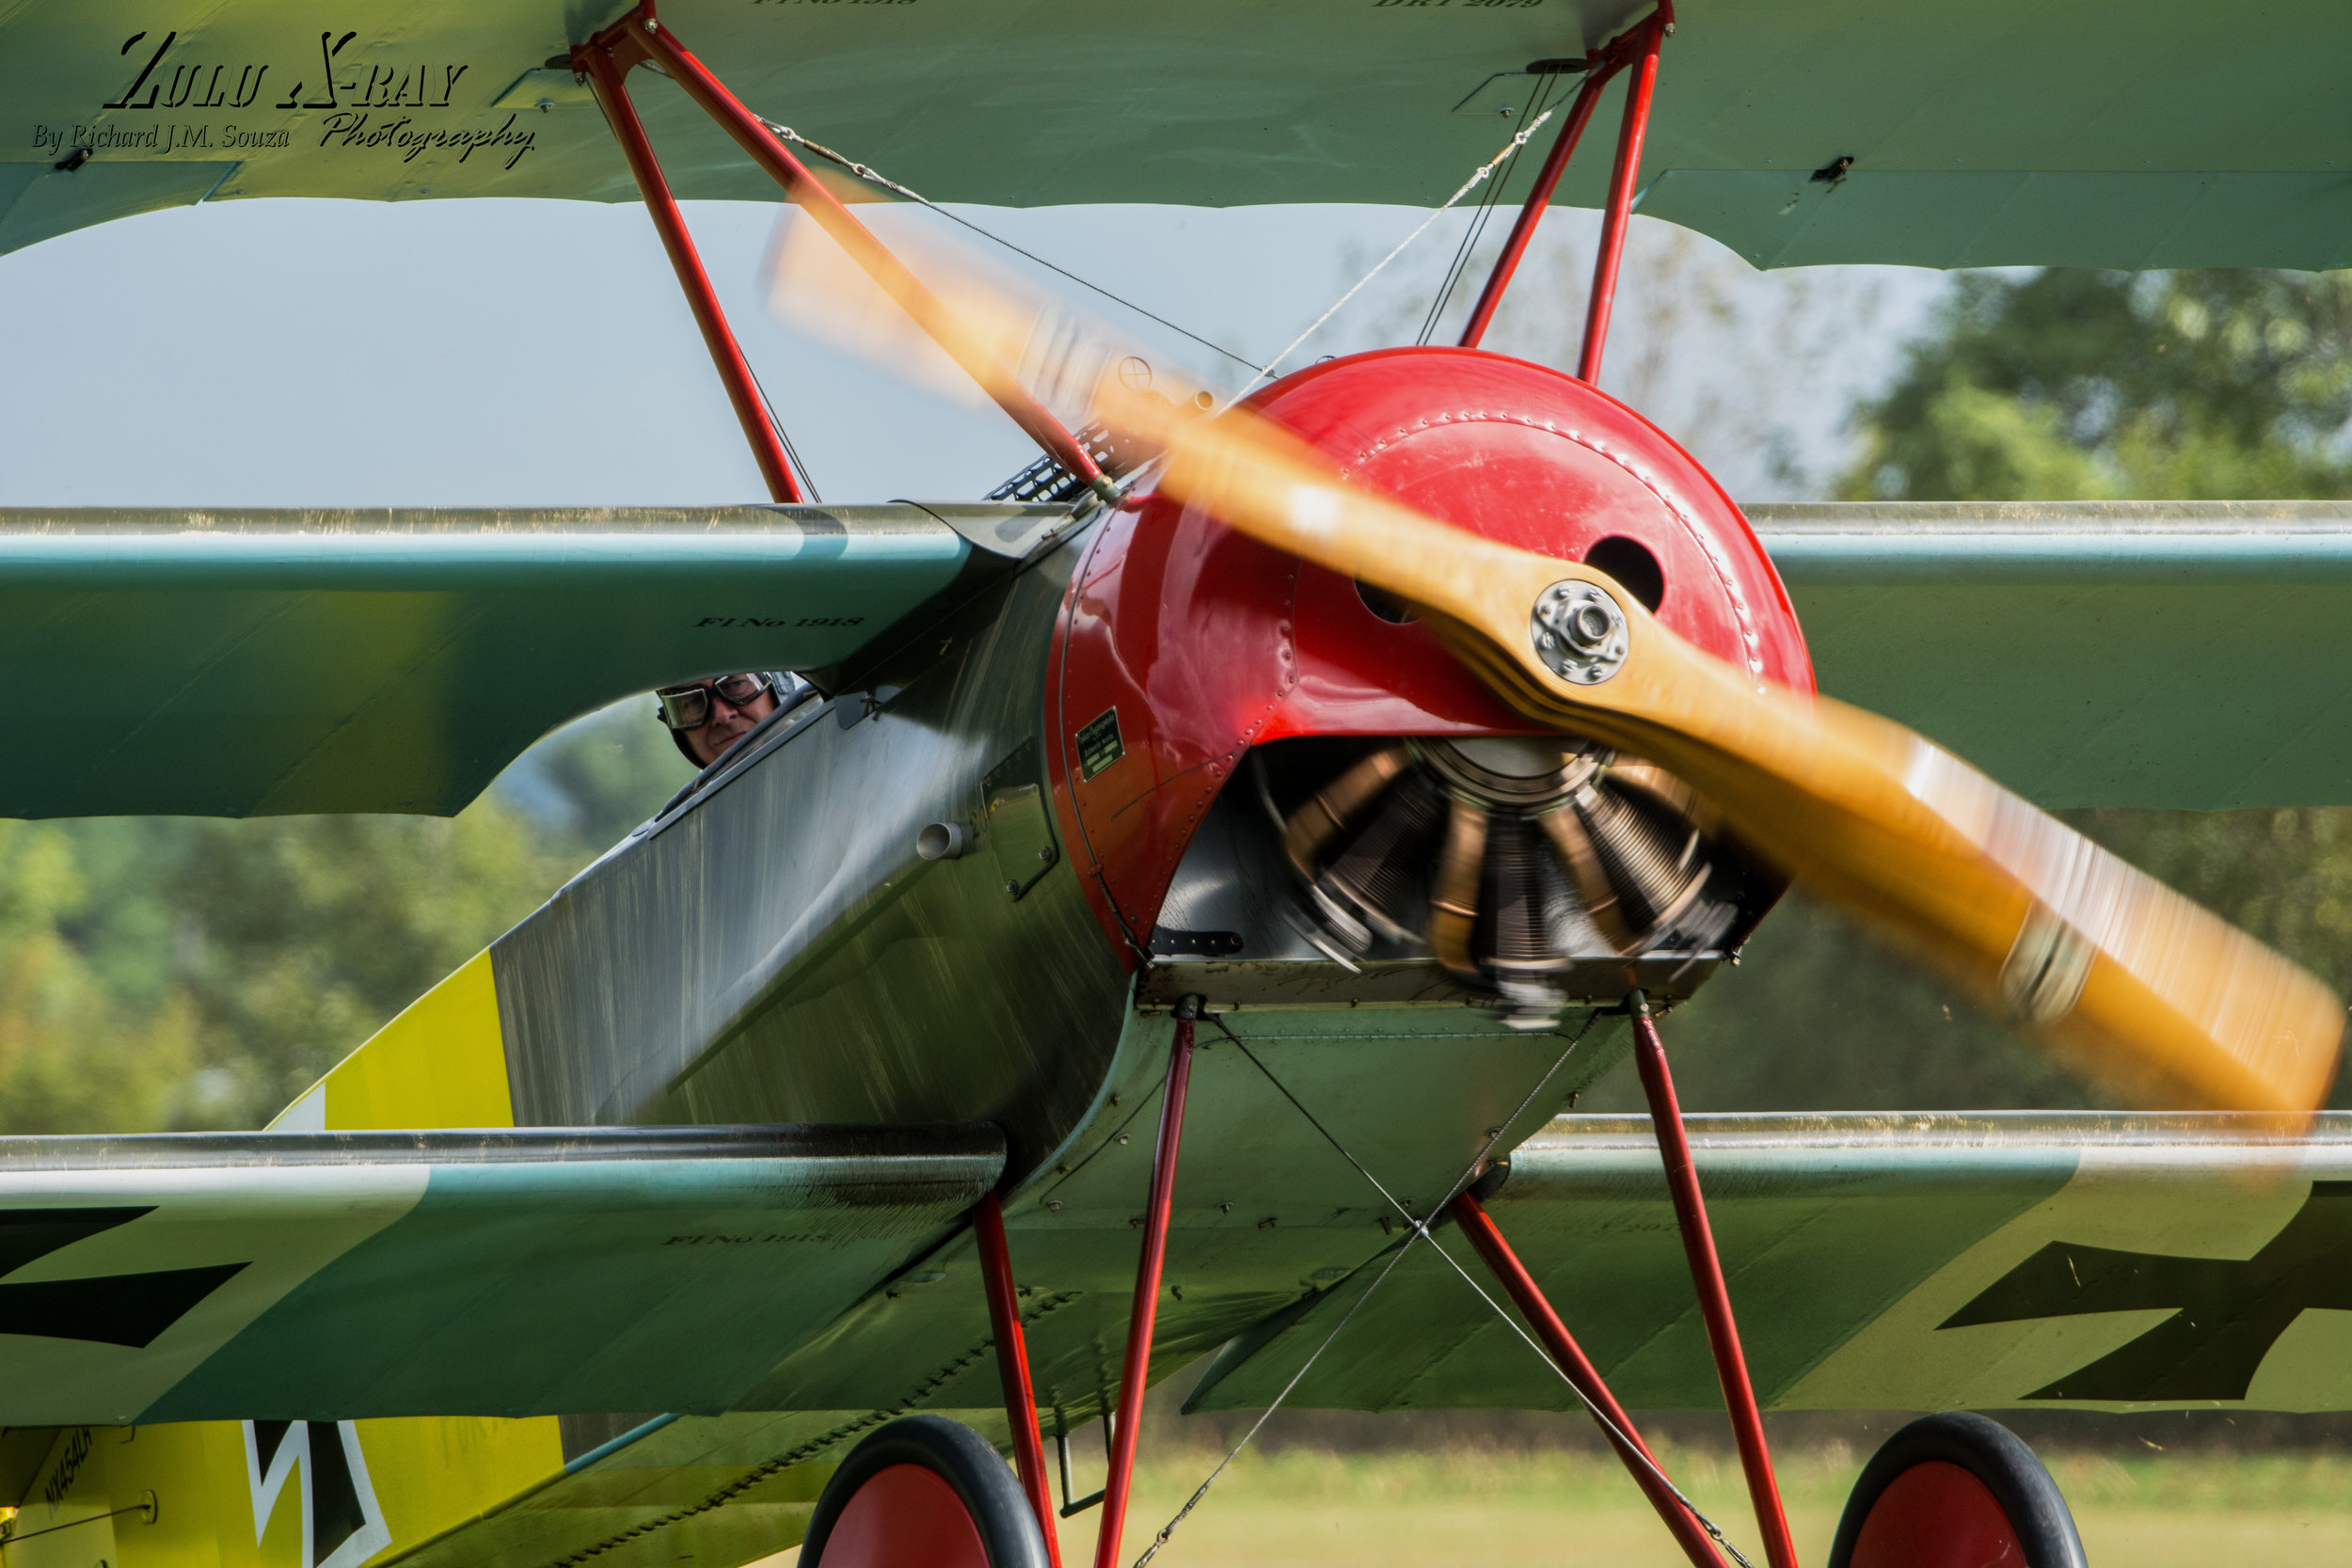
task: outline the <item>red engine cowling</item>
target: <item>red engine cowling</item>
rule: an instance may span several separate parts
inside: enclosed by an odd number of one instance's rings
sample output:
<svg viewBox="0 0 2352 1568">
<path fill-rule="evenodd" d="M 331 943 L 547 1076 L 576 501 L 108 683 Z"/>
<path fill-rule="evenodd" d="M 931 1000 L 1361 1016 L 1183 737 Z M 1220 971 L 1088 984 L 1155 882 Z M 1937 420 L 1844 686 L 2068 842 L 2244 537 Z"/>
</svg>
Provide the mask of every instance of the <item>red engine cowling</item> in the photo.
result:
<svg viewBox="0 0 2352 1568">
<path fill-rule="evenodd" d="M 1472 737 L 1535 735 L 1395 605 L 1236 533 L 1203 514 L 1154 498 L 1100 528 L 1075 578 L 1057 634 L 1052 674 L 1053 780 L 1062 828 L 1104 927 L 1131 957 L 1147 953 L 1171 880 L 1199 825 L 1250 751 L 1299 736 L 1421 737 L 1398 752 L 1361 743 L 1317 766 L 1357 782 L 1296 784 L 1362 805 L 1408 763 L 1438 768 L 1413 831 L 1443 836 L 1457 781 L 1487 777 L 1459 744 Z M 1252 406 L 1317 447 L 1349 477 L 1481 535 L 1607 570 L 1679 636 L 1763 677 L 1810 690 L 1813 679 L 1803 639 L 1782 583 L 1744 519 L 1715 482 L 1670 438 L 1612 398 L 1550 368 L 1483 352 L 1436 348 L 1387 350 L 1322 363 L 1264 389 Z M 1661 846 L 1670 835 L 1673 789 L 1617 761 L 1618 787 Z M 1598 776 L 1567 750 L 1553 804 Z M 1286 843 L 1302 877 L 1316 876 L 1310 833 L 1293 822 Z M 1573 830 L 1545 855 L 1551 885 L 1578 860 Z M 1420 932 L 1458 971 L 1438 935 Z M 1387 930 L 1381 908 L 1355 911 Z M 1503 755 L 1503 774 L 1530 771 Z"/>
</svg>

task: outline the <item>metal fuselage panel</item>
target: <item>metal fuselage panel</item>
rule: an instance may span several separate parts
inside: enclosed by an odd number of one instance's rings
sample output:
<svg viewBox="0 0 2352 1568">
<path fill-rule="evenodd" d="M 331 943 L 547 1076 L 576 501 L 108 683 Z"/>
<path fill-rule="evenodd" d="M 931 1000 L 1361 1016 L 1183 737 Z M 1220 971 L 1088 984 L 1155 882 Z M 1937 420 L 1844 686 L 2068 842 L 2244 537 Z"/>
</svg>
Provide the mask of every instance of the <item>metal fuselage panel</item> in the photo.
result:
<svg viewBox="0 0 2352 1568">
<path fill-rule="evenodd" d="M 1016 1172 L 1061 1141 L 1092 1101 L 1120 1035 L 1130 983 L 1048 826 L 1041 741 L 1048 645 L 1075 552 L 1067 546 L 957 611 L 864 684 L 789 721 L 789 735 L 592 867 L 493 948 L 500 1012 L 517 1124 L 996 1122 L 1007 1131 Z M 916 839 L 932 823 L 962 825 L 971 847 L 954 859 L 921 859 Z"/>
</svg>

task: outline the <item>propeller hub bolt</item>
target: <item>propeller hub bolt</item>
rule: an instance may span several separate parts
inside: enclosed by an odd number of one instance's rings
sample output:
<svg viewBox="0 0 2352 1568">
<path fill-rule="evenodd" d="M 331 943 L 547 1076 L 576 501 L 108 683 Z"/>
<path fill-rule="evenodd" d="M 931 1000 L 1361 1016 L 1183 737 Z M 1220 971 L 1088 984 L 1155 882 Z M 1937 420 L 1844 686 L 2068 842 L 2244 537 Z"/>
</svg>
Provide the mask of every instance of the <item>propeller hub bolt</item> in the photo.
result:
<svg viewBox="0 0 2352 1568">
<path fill-rule="evenodd" d="M 1532 620 L 1530 638 L 1548 669 L 1575 685 L 1596 685 L 1612 677 L 1622 666 L 1629 651 L 1627 619 L 1621 608 L 1607 592 L 1591 583 L 1572 579 L 1552 585 L 1538 598 Z"/>
</svg>

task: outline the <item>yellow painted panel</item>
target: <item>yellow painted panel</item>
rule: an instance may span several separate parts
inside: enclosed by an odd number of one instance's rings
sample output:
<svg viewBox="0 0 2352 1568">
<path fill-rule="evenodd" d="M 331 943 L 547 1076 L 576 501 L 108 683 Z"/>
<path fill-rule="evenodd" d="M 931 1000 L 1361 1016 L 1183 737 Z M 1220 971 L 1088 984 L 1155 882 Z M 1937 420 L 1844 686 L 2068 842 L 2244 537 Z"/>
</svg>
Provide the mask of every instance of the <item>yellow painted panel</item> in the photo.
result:
<svg viewBox="0 0 2352 1568">
<path fill-rule="evenodd" d="M 11 1568 L 303 1568 L 303 1500 L 313 1481 L 305 1460 L 257 1486 L 243 1422 L 209 1422 L 122 1428 L 79 1428 L 63 1432 L 26 1497 L 5 1560 Z M 361 1560 L 349 1551 L 335 1554 L 350 1567 L 397 1556 L 479 1516 L 561 1471 L 562 1455 L 555 1419 L 460 1418 L 380 1419 L 355 1424 L 363 1462 L 352 1477 L 379 1547 Z M 284 1443 L 342 1441 L 340 1427 L 318 1426 L 290 1433 Z M 137 1507 L 150 1493 L 156 1502 L 151 1520 L 142 1512 L 106 1514 Z M 256 1510 L 266 1511 L 266 1529 L 256 1529 Z"/>
<path fill-rule="evenodd" d="M 240 1427 L 234 1424 L 66 1429 L 26 1497 L 15 1528 L 23 1539 L 8 1547 L 8 1568 L 90 1568 L 100 1560 L 119 1568 L 262 1568 L 265 1557 L 254 1539 Z M 281 1550 L 266 1560 L 275 1568 L 297 1568 L 300 1527 L 297 1511 L 289 1528 L 280 1521 Z M 151 1518 L 137 1511 L 102 1519 L 109 1511 L 135 1508 L 151 1491 L 157 1503 Z M 89 1522 L 56 1528 L 79 1517 Z"/>
<path fill-rule="evenodd" d="M 512 1127 L 514 1122 L 490 952 L 485 950 L 433 988 L 328 1073 L 325 1081 L 325 1126 L 330 1130 Z"/>
<path fill-rule="evenodd" d="M 408 1549 L 482 1514 L 560 1472 L 564 1463 L 556 1418 L 448 1418 L 370 1420 L 355 1423 L 396 1550 Z"/>
</svg>

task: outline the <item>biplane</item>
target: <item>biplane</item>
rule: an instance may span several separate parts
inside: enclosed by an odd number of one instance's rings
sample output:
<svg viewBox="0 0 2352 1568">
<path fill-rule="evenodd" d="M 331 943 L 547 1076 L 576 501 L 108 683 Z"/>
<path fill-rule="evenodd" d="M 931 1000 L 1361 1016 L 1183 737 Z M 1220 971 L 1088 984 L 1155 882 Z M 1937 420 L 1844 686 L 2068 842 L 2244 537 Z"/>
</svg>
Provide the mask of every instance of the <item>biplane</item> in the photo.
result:
<svg viewBox="0 0 2352 1568">
<path fill-rule="evenodd" d="M 811 683 L 646 823 L 255 1132 L 0 1139 L 0 1480 L 8 1567 L 738 1564 L 799 1544 L 807 1565 L 1140 1563 L 1179 1527 L 1130 1515 L 1140 1400 L 1152 1378 L 1203 1362 L 1191 1406 L 1588 1410 L 1693 1564 L 1793 1564 L 1762 1408 L 1928 1409 L 1864 1470 L 1831 1556 L 1837 1568 L 2083 1560 L 2064 1502 L 2028 1449 L 1979 1411 L 2013 1407 L 2336 1409 L 2352 1403 L 2352 1128 L 2326 1113 L 2344 1010 L 2312 978 L 2076 837 L 2039 806 L 2352 803 L 2351 517 L 2331 505 L 1738 506 L 1671 438 L 1596 387 L 1631 209 L 1713 235 L 1755 263 L 2335 266 L 2346 261 L 2343 7 L 1851 0 L 1215 0 L 1110 12 L 1060 0 L 652 4 L 28 0 L 0 12 L 0 247 L 175 204 L 279 196 L 640 199 L 657 226 L 771 495 L 694 512 L 12 512 L 0 519 L 0 653 L 20 689 L 111 671 L 127 721 L 103 743 L 19 732 L 0 755 L 7 815 L 454 812 L 548 728 L 627 694 L 719 671 L 792 670 Z M 856 208 L 915 187 L 943 201 L 1435 202 L 1509 141 L 1516 223 L 1456 344 L 1338 357 L 1218 398 L 1133 371 L 1112 340 L 880 244 Z M 1706 982 L 1802 878 L 2148 1107 L 2135 1114 L 1684 1117 L 1657 1019 Z M 882 305 L 1037 440 L 1037 465 L 983 500 L 813 504 L 701 265 L 677 199 L 777 193 L 870 296 L 778 268 L 778 291 L 846 321 Z M 1605 214 L 1576 375 L 1479 346 L 1537 223 L 1555 202 Z M 1643 1440 L 1628 1408 L 1725 1408 L 1755 1503 L 1753 1528 L 1703 1518 Z M 1581 1090 L 1630 1055 L 1650 1116 L 1566 1115 Z M 1067 1438 L 1102 1420 L 1105 1471 L 1073 1481 Z"/>
</svg>

